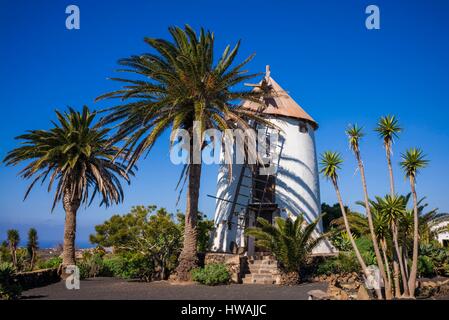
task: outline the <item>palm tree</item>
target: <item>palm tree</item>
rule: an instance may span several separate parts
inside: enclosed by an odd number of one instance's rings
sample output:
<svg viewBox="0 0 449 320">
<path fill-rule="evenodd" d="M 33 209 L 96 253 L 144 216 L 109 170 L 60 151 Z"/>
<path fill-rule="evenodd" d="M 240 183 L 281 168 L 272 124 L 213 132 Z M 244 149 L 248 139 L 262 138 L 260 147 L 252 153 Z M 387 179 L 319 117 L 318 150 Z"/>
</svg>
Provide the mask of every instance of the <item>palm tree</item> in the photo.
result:
<svg viewBox="0 0 449 320">
<path fill-rule="evenodd" d="M 383 261 L 382 256 L 379 249 L 377 237 L 374 230 L 373 220 L 370 208 L 369 199 L 366 180 L 363 162 L 362 162 L 359 144 L 360 140 L 364 135 L 361 127 L 359 127 L 355 124 L 349 127 L 346 131 L 347 136 L 348 135 L 350 147 L 354 154 L 356 158 L 360 172 L 362 184 L 364 195 L 365 207 L 374 250 L 376 257 L 376 259 L 380 272 L 385 284 L 386 284 L 385 293 L 387 299 L 391 299 L 391 284 L 388 279 Z"/>
<path fill-rule="evenodd" d="M 38 248 L 38 239 L 37 230 L 34 228 L 30 228 L 28 232 L 28 239 L 27 248 L 30 258 L 30 269 L 33 270 L 36 260 L 36 255 Z"/>
<path fill-rule="evenodd" d="M 66 214 L 65 218 L 63 256 L 63 266 L 75 265 L 75 249 L 76 215 L 81 204 L 89 205 L 98 193 L 102 199 L 101 203 L 107 206 L 113 203 L 119 203 L 123 198 L 123 191 L 118 177 L 123 177 L 129 184 L 129 176 L 126 170 L 126 166 L 113 161 L 118 149 L 109 142 L 108 135 L 109 129 L 103 128 L 99 123 L 93 124 L 96 114 L 90 112 L 86 105 L 81 113 L 76 111 L 71 108 L 63 114 L 56 112 L 59 123 L 53 123 L 54 127 L 49 130 L 33 130 L 16 138 L 23 141 L 21 146 L 9 152 L 4 161 L 8 165 L 16 165 L 26 161 L 30 161 L 20 173 L 23 179 L 33 179 L 25 194 L 25 200 L 37 181 L 45 182 L 49 176 L 48 192 L 56 182 L 56 189 L 52 209 L 61 201 Z"/>
<path fill-rule="evenodd" d="M 174 41 L 150 38 L 144 40 L 156 53 L 134 56 L 118 61 L 127 69 L 119 70 L 143 76 L 143 80 L 112 78 L 125 84 L 122 89 L 105 94 L 96 99 L 118 98 L 127 102 L 109 109 L 110 113 L 105 122 L 118 122 L 118 130 L 115 140 L 127 139 L 123 146 L 129 150 L 123 154 L 132 166 L 144 153 L 148 153 L 162 133 L 171 128 L 173 136 L 180 129 L 187 130 L 191 135 L 196 134 L 201 139 L 205 130 L 211 128 L 222 130 L 238 127 L 245 129 L 250 128 L 246 120 L 253 119 L 259 122 L 267 123 L 262 117 L 238 107 L 237 101 L 248 100 L 259 103 L 263 92 L 258 91 L 232 90 L 232 88 L 255 76 L 241 69 L 254 57 L 251 56 L 235 66 L 231 66 L 238 52 L 239 43 L 232 49 L 227 46 L 217 63 L 214 63 L 214 34 L 201 28 L 199 37 L 192 28 L 186 25 L 184 29 L 177 27 L 168 28 Z M 178 279 L 187 281 L 190 277 L 190 270 L 197 266 L 197 218 L 201 171 L 201 159 L 196 158 L 194 152 L 190 152 L 188 164 L 181 173 L 188 177 L 184 238 L 183 247 L 176 272 Z M 201 149 L 201 145 L 193 145 L 193 139 L 190 139 L 190 149 Z"/>
<path fill-rule="evenodd" d="M 394 140 L 402 130 L 402 129 L 399 125 L 397 118 L 393 115 L 388 115 L 380 118 L 375 129 L 378 133 L 383 142 L 385 149 L 390 181 L 390 195 L 395 197 L 395 192 L 393 171 L 391 162 L 392 146 Z M 397 297 L 399 293 L 399 268 L 401 274 L 404 290 L 404 295 L 408 297 L 408 287 L 406 279 L 406 273 L 405 268 L 408 267 L 404 265 L 403 258 L 399 248 L 398 239 L 398 230 L 396 221 L 392 219 L 391 224 L 393 238 L 393 242 L 395 249 L 395 253 L 393 261 L 394 277 L 396 293 Z"/>
<path fill-rule="evenodd" d="M 361 267 L 364 274 L 368 275 L 367 271 L 367 267 L 358 249 L 351 231 L 346 212 L 342 199 L 338 184 L 338 172 L 341 168 L 343 161 L 340 154 L 337 152 L 325 151 L 321 156 L 321 167 L 320 172 L 328 179 L 333 183 L 342 214 L 346 231 L 358 261 Z"/>
<path fill-rule="evenodd" d="M 399 125 L 397 118 L 393 115 L 388 115 L 380 118 L 377 125 L 375 129 L 378 133 L 383 142 L 385 148 L 388 167 L 389 171 L 390 181 L 390 193 L 393 197 L 395 193 L 393 172 L 391 161 L 392 147 L 394 140 L 394 138 L 398 138 L 398 134 L 403 130 Z"/>
<path fill-rule="evenodd" d="M 420 169 L 426 167 L 429 161 L 425 157 L 421 149 L 415 148 L 411 148 L 401 155 L 402 159 L 400 164 L 405 173 L 406 177 L 409 178 L 410 185 L 413 199 L 414 217 L 413 247 L 412 264 L 408 283 L 410 295 L 413 297 L 415 292 L 416 285 L 416 281 L 418 258 L 418 251 L 419 229 L 419 221 L 418 204 L 417 195 L 415 187 L 416 181 L 416 177 Z"/>
<path fill-rule="evenodd" d="M 17 249 L 20 242 L 20 236 L 18 230 L 14 229 L 11 229 L 7 231 L 7 239 L 10 252 L 12 258 L 12 262 L 15 269 L 17 266 Z"/>
<path fill-rule="evenodd" d="M 291 217 L 286 218 L 276 217 L 274 224 L 260 217 L 257 220 L 261 227 L 252 227 L 245 230 L 246 235 L 253 236 L 256 240 L 256 245 L 266 249 L 272 253 L 280 264 L 280 268 L 282 272 L 281 279 L 282 284 L 293 285 L 298 283 L 300 279 L 299 275 L 301 267 L 303 266 L 315 247 L 324 239 L 324 235 L 317 236 L 313 234 L 316 227 L 323 215 L 318 216 L 312 223 L 306 225 L 304 215 L 300 214 L 294 221 Z"/>
</svg>

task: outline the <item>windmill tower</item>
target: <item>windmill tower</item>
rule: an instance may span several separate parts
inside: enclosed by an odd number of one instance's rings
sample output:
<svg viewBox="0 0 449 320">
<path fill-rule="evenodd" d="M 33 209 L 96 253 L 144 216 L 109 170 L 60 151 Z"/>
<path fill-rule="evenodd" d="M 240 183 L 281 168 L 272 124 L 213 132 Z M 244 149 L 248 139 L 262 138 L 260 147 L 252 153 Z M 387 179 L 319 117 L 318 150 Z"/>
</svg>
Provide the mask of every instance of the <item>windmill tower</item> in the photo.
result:
<svg viewBox="0 0 449 320">
<path fill-rule="evenodd" d="M 221 164 L 219 169 L 217 185 L 215 219 L 215 231 L 211 240 L 211 250 L 216 252 L 245 253 L 252 256 L 256 250 L 253 238 L 244 236 L 245 228 L 256 225 L 256 217 L 262 217 L 272 222 L 275 216 L 285 217 L 297 215 L 303 213 L 308 223 L 314 220 L 320 213 L 320 201 L 319 176 L 315 144 L 315 135 L 318 125 L 312 117 L 304 111 L 270 75 L 269 65 L 266 74 L 262 82 L 257 85 L 250 85 L 256 90 L 265 90 L 269 93 L 264 100 L 263 110 L 259 104 L 249 101 L 243 103 L 242 108 L 256 112 L 262 112 L 265 119 L 271 122 L 277 129 L 265 127 L 267 138 L 275 129 L 278 133 L 278 142 L 276 146 L 271 146 L 270 152 L 277 152 L 276 173 L 267 175 L 261 175 L 248 164 L 224 164 L 223 149 L 221 156 Z M 315 249 L 315 253 L 329 253 L 333 251 L 328 241 L 324 241 Z M 316 232 L 322 232 L 321 223 Z M 257 129 L 264 128 L 260 124 Z"/>
</svg>

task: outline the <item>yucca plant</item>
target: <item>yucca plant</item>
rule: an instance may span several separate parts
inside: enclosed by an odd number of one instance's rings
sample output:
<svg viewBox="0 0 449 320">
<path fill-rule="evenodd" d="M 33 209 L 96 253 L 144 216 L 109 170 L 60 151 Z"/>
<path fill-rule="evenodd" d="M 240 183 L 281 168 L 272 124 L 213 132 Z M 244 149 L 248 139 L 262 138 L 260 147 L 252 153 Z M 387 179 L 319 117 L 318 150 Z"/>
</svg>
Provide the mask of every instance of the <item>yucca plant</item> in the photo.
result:
<svg viewBox="0 0 449 320">
<path fill-rule="evenodd" d="M 30 270 L 33 270 L 36 261 L 38 246 L 38 239 L 37 230 L 34 228 L 30 228 L 28 232 L 28 237 L 27 248 L 30 259 Z"/>
<path fill-rule="evenodd" d="M 353 237 L 348 219 L 341 195 L 338 183 L 338 172 L 341 168 L 343 161 L 340 154 L 337 152 L 326 151 L 321 155 L 320 166 L 321 164 L 320 173 L 326 178 L 331 181 L 334 187 L 341 210 L 345 228 L 357 259 L 361 267 L 362 271 L 365 275 L 368 275 L 367 268 L 366 264 L 363 259 Z"/>
<path fill-rule="evenodd" d="M 399 133 L 403 131 L 400 126 L 397 118 L 393 115 L 387 115 L 380 118 L 375 129 L 381 139 L 382 139 L 386 154 L 387 164 L 389 173 L 390 187 L 390 195 L 395 197 L 395 192 L 393 170 L 391 161 L 392 149 L 394 138 L 398 138 Z M 393 260 L 394 275 L 396 298 L 401 295 L 399 284 L 399 271 L 401 276 L 403 285 L 404 293 L 405 297 L 409 295 L 408 285 L 406 279 L 406 266 L 400 251 L 398 241 L 398 228 L 395 220 L 391 221 L 391 226 L 393 238 L 393 244 L 395 248 L 395 252 Z"/>
<path fill-rule="evenodd" d="M 416 189 L 416 177 L 420 170 L 428 165 L 429 161 L 425 157 L 422 150 L 417 148 L 411 148 L 401 155 L 402 160 L 400 164 L 406 176 L 409 180 L 412 194 L 414 215 L 413 242 L 413 254 L 408 285 L 411 296 L 414 296 L 416 286 L 417 266 L 418 262 L 419 232 L 419 222 L 418 203 Z"/>
<path fill-rule="evenodd" d="M 7 230 L 7 239 L 8 245 L 12 259 L 12 263 L 14 268 L 17 268 L 17 249 L 20 242 L 20 235 L 18 230 L 14 229 L 9 229 L 11 230 Z"/>
<path fill-rule="evenodd" d="M 374 230 L 373 218 L 371 213 L 367 185 L 365 173 L 364 165 L 362 161 L 360 149 L 360 139 L 364 136 L 363 129 L 356 124 L 350 125 L 346 132 L 349 142 L 350 147 L 354 154 L 356 158 L 361 177 L 362 185 L 364 196 L 365 208 L 372 241 L 377 263 L 382 277 L 386 286 L 385 289 L 385 293 L 386 299 L 391 299 L 391 283 L 388 279 L 386 272 L 385 266 L 380 251 L 376 234 Z"/>
<path fill-rule="evenodd" d="M 260 123 L 268 123 L 261 116 L 238 107 L 241 100 L 248 100 L 260 103 L 263 92 L 255 90 L 251 91 L 238 88 L 243 82 L 255 76 L 246 72 L 243 68 L 253 57 L 253 55 L 233 66 L 240 46 L 240 42 L 232 48 L 228 45 L 216 63 L 214 59 L 214 50 L 215 38 L 213 33 L 201 29 L 199 35 L 187 24 L 184 29 L 177 27 L 169 27 L 172 40 L 145 38 L 146 42 L 154 52 L 130 57 L 119 61 L 124 68 L 119 71 L 143 77 L 140 79 L 130 78 L 111 78 L 124 84 L 123 88 L 103 95 L 97 99 L 118 98 L 124 103 L 113 107 L 104 121 L 117 123 L 118 129 L 115 140 L 125 139 L 124 148 L 129 150 L 123 153 L 132 166 L 143 154 L 147 154 L 164 131 L 171 130 L 172 136 L 179 129 L 186 129 L 191 135 L 196 134 L 201 139 L 205 130 L 212 128 L 223 130 L 238 127 L 244 129 L 250 128 L 247 119 L 253 119 Z M 176 271 L 178 279 L 187 281 L 190 277 L 190 271 L 197 266 L 197 224 L 198 206 L 201 172 L 201 159 L 195 159 L 193 139 L 191 141 L 188 165 L 182 170 L 188 177 L 183 250 L 179 257 L 179 264 Z M 201 144 L 195 148 L 201 149 Z"/>
<path fill-rule="evenodd" d="M 4 161 L 8 165 L 17 165 L 27 161 L 26 167 L 19 173 L 23 179 L 33 179 L 25 194 L 25 199 L 38 181 L 46 182 L 48 177 L 48 192 L 56 184 L 52 210 L 60 200 L 66 213 L 64 231 L 63 260 L 63 266 L 75 265 L 75 249 L 76 215 L 81 204 L 89 205 L 97 194 L 101 195 L 101 203 L 107 206 L 113 203 L 119 203 L 123 198 L 123 192 L 119 177 L 123 178 L 129 183 L 129 175 L 124 164 L 113 161 L 119 149 L 110 143 L 108 135 L 109 129 L 102 127 L 99 122 L 94 124 L 96 113 L 91 113 L 86 105 L 81 113 L 71 108 L 65 113 L 56 112 L 59 123 L 53 122 L 54 127 L 49 130 L 33 130 L 16 138 L 21 141 L 21 146 L 9 152 Z"/>
<path fill-rule="evenodd" d="M 308 224 L 305 221 L 304 215 L 300 214 L 294 220 L 290 217 L 286 218 L 276 217 L 273 225 L 272 223 L 260 217 L 257 220 L 261 227 L 252 227 L 245 230 L 246 235 L 253 236 L 256 240 L 256 245 L 266 249 L 272 253 L 279 263 L 282 273 L 281 278 L 281 282 L 286 285 L 290 285 L 297 284 L 300 279 L 299 273 L 302 266 L 303 266 L 315 247 L 324 239 L 324 235 L 313 234 L 316 228 L 323 215 L 318 216 L 314 221 Z"/>
</svg>

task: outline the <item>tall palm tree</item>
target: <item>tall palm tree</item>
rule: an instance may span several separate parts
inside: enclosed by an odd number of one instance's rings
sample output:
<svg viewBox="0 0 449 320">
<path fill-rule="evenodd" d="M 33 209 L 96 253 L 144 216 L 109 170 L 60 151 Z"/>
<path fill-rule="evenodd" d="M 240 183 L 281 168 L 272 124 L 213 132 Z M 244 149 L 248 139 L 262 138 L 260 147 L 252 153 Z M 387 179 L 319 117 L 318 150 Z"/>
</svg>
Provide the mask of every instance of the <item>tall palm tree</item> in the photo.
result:
<svg viewBox="0 0 449 320">
<path fill-rule="evenodd" d="M 54 127 L 49 130 L 33 130 L 16 138 L 22 141 L 21 146 L 9 152 L 4 161 L 8 165 L 16 165 L 23 162 L 29 162 L 20 173 L 23 179 L 33 179 L 25 194 L 25 200 L 37 181 L 44 183 L 49 176 L 48 192 L 56 182 L 52 211 L 60 200 L 66 213 L 65 219 L 63 253 L 63 266 L 75 265 L 75 249 L 76 215 L 81 204 L 89 205 L 98 193 L 102 199 L 101 204 L 119 203 L 123 198 L 123 191 L 118 177 L 124 178 L 129 184 L 129 177 L 125 165 L 112 161 L 119 150 L 109 142 L 108 137 L 109 129 L 102 127 L 100 123 L 93 124 L 96 114 L 90 112 L 86 105 L 81 113 L 71 108 L 63 114 L 57 111 L 56 113 L 59 123 L 53 122 Z"/>
<path fill-rule="evenodd" d="M 342 199 L 338 184 L 338 172 L 341 168 L 343 161 L 340 154 L 337 152 L 325 151 L 321 156 L 320 166 L 321 165 L 320 173 L 324 175 L 328 179 L 332 182 L 335 190 L 342 214 L 346 231 L 354 251 L 357 259 L 361 267 L 364 274 L 368 276 L 366 263 L 364 261 L 356 244 L 350 228 L 345 208 Z"/>
<path fill-rule="evenodd" d="M 232 66 L 239 49 L 239 43 L 232 49 L 227 46 L 217 63 L 214 63 L 214 33 L 201 29 L 199 37 L 191 27 L 186 25 L 184 29 L 170 26 L 169 31 L 174 40 L 168 41 L 163 39 L 145 38 L 145 42 L 156 52 L 126 58 L 119 61 L 126 69 L 119 70 L 143 76 L 143 80 L 112 78 L 125 84 L 122 89 L 105 94 L 96 99 L 111 98 L 118 98 L 127 102 L 110 109 L 105 121 L 110 122 L 118 122 L 117 140 L 125 139 L 124 147 L 129 150 L 124 154 L 132 166 L 144 153 L 148 153 L 156 141 L 165 130 L 171 129 L 173 135 L 179 129 L 186 129 L 191 135 L 196 133 L 200 141 L 206 129 L 215 128 L 223 131 L 227 129 L 238 127 L 245 129 L 250 128 L 246 119 L 253 119 L 259 122 L 268 123 L 263 118 L 238 106 L 238 101 L 247 100 L 259 103 L 263 92 L 232 89 L 256 75 L 246 73 L 242 68 L 251 60 L 253 55 L 236 65 Z M 188 164 L 183 171 L 188 179 L 183 250 L 179 257 L 179 264 L 176 271 L 178 279 L 187 281 L 190 277 L 190 270 L 197 266 L 197 225 L 198 203 L 201 173 L 201 159 L 195 159 L 194 153 L 190 152 Z M 201 146 L 194 146 L 191 138 L 190 150 L 196 147 L 197 151 Z"/>
<path fill-rule="evenodd" d="M 377 263 L 382 277 L 386 286 L 385 289 L 385 295 L 387 299 L 391 299 L 391 284 L 388 280 L 385 267 L 382 256 L 380 251 L 376 234 L 374 230 L 373 220 L 371 212 L 370 207 L 368 192 L 365 174 L 364 167 L 361 157 L 360 148 L 359 143 L 364 134 L 363 133 L 362 128 L 354 124 L 349 127 L 346 131 L 348 137 L 351 150 L 353 151 L 357 161 L 361 177 L 363 191 L 364 195 L 365 207 L 370 231 Z"/>
<path fill-rule="evenodd" d="M 401 155 L 402 160 L 400 164 L 407 178 L 409 178 L 410 185 L 413 199 L 414 219 L 413 246 L 413 250 L 412 265 L 410 271 L 409 281 L 408 284 L 411 297 L 414 296 L 416 285 L 416 281 L 418 258 L 419 225 L 418 201 L 417 198 L 416 187 L 415 189 L 417 175 L 420 169 L 426 167 L 429 162 L 425 157 L 422 150 L 417 148 L 411 148 Z"/>
<path fill-rule="evenodd" d="M 7 231 L 7 239 L 10 252 L 12 259 L 13 266 L 16 268 L 17 266 L 17 249 L 20 242 L 20 235 L 18 230 L 14 229 L 11 229 Z"/>
<path fill-rule="evenodd" d="M 38 239 L 37 230 L 34 228 L 30 228 L 28 232 L 28 239 L 27 248 L 30 258 L 30 269 L 33 270 L 36 260 L 36 255 L 38 248 Z"/>
<path fill-rule="evenodd" d="M 282 284 L 297 284 L 301 278 L 299 278 L 300 268 L 303 266 L 315 247 L 325 238 L 326 235 L 314 236 L 313 232 L 323 215 L 318 216 L 312 223 L 307 225 L 303 214 L 299 214 L 294 220 L 290 217 L 286 218 L 276 217 L 274 224 L 260 217 L 256 220 L 260 223 L 260 227 L 253 227 L 245 229 L 245 234 L 254 237 L 257 245 L 270 251 L 275 257 L 280 264 L 280 268 L 282 272 Z"/>
<path fill-rule="evenodd" d="M 376 128 L 375 129 L 378 133 L 383 142 L 385 149 L 388 167 L 389 171 L 390 183 L 390 194 L 394 197 L 395 192 L 393 171 L 391 161 L 392 147 L 394 140 L 394 138 L 398 138 L 398 134 L 402 131 L 402 129 L 399 124 L 397 118 L 393 115 L 389 115 L 385 116 L 382 116 L 379 120 Z"/>
<path fill-rule="evenodd" d="M 392 147 L 394 140 L 402 130 L 395 115 L 387 115 L 380 118 L 375 129 L 378 133 L 383 142 L 385 149 L 390 181 L 390 195 L 395 197 L 395 192 L 393 170 L 391 162 Z M 406 277 L 406 273 L 405 268 L 407 268 L 403 261 L 403 253 L 400 252 L 398 241 L 398 234 L 397 221 L 393 220 L 391 222 L 391 226 L 393 238 L 393 242 L 395 249 L 395 253 L 393 261 L 394 276 L 396 295 L 400 294 L 399 281 L 399 273 L 400 271 L 404 289 L 404 295 L 407 296 L 409 292 Z"/>
</svg>

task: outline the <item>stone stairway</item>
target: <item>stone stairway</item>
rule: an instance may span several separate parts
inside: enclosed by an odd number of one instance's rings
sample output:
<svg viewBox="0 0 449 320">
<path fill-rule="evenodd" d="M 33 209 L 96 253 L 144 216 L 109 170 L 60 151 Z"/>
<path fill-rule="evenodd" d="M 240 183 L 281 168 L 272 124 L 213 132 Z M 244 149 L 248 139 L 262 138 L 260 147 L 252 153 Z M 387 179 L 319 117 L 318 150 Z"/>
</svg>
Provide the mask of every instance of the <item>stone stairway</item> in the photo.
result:
<svg viewBox="0 0 449 320">
<path fill-rule="evenodd" d="M 277 262 L 274 257 L 265 255 L 266 256 L 259 256 L 249 257 L 247 267 L 243 276 L 242 281 L 245 284 L 279 284 L 280 280 L 280 276 L 279 271 L 277 266 Z"/>
</svg>

